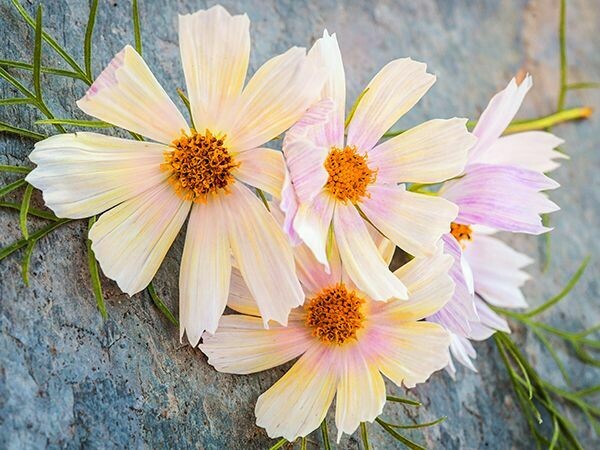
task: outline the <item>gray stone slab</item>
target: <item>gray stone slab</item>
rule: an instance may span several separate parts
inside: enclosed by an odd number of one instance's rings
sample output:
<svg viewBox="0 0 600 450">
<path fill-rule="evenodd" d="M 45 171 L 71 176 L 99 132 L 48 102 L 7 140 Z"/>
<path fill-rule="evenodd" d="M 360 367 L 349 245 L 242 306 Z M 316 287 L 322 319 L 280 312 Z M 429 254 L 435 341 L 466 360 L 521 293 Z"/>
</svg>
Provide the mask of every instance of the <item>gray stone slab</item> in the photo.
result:
<svg viewBox="0 0 600 450">
<path fill-rule="evenodd" d="M 153 306 L 146 293 L 127 299 L 110 280 L 103 280 L 111 320 L 104 324 L 97 312 L 88 274 L 83 222 L 71 223 L 42 241 L 32 255 L 30 288 L 25 287 L 20 277 L 20 252 L 0 263 L 0 448 L 265 448 L 273 443 L 254 423 L 253 408 L 256 397 L 282 375 L 285 367 L 245 377 L 215 373 L 200 352 L 179 344 L 177 332 Z M 393 58 L 409 56 L 426 62 L 439 79 L 425 99 L 400 122 L 403 127 L 434 117 L 466 116 L 476 118 L 488 101 L 521 67 L 533 73 L 535 85 L 521 112 L 521 117 L 552 113 L 558 92 L 557 1 L 414 1 L 336 2 L 233 0 L 222 2 L 232 12 L 247 12 L 252 20 L 251 72 L 270 56 L 294 45 L 309 45 L 327 28 L 338 35 L 345 61 L 350 99 L 354 98 L 381 66 Z M 538 304 L 561 288 L 586 254 L 594 255 L 586 276 L 563 305 L 544 317 L 550 324 L 576 330 L 598 323 L 600 316 L 599 290 L 600 170 L 600 120 L 598 114 L 585 123 L 563 125 L 555 128 L 572 160 L 554 174 L 563 187 L 550 195 L 563 209 L 553 216 L 552 261 L 549 271 L 541 273 L 539 264 L 530 270 L 534 277 L 525 290 L 532 304 Z M 426 404 L 418 413 L 390 404 L 385 407 L 384 416 L 400 422 L 414 416 L 422 421 L 448 415 L 443 425 L 410 435 L 432 448 L 465 449 L 483 448 L 498 449 L 532 447 L 530 435 L 512 396 L 508 380 L 492 343 L 477 344 L 479 373 L 460 371 L 457 383 L 441 372 L 412 393 Z M 206 7 L 206 2 L 141 0 L 145 58 L 172 97 L 184 83 L 179 61 L 176 13 Z M 597 0 L 570 0 L 568 15 L 569 76 L 573 82 L 600 78 L 600 54 L 597 43 L 600 15 Z M 94 68 L 96 75 L 123 45 L 133 42 L 129 1 L 101 0 L 94 41 Z M 45 25 L 50 33 L 80 61 L 88 1 L 79 0 L 43 0 Z M 30 60 L 33 34 L 21 21 L 8 0 L 0 1 L 1 57 Z M 48 103 L 58 116 L 83 117 L 73 102 L 84 93 L 83 84 L 44 75 Z M 159 272 L 155 283 L 161 296 L 176 311 L 178 265 L 184 241 L 178 239 Z M 0 163 L 26 164 L 32 142 L 2 134 L 0 138 Z M 545 377 L 560 383 L 558 371 L 531 335 L 517 330 L 531 360 Z M 598 372 L 584 367 L 561 344 L 556 346 L 578 388 L 598 383 Z M 20 237 L 17 215 L 4 209 L 0 211 L 0 248 Z M 0 119 L 27 128 L 37 117 L 36 112 L 21 106 L 0 108 Z M 533 237 L 509 237 L 510 241 L 539 261 L 543 242 Z M 568 94 L 568 104 L 600 106 L 599 91 L 576 91 Z M 399 445 L 375 426 L 370 427 L 374 448 L 392 448 Z M 599 444 L 581 417 L 573 416 L 587 449 Z M 339 448 L 360 448 L 357 437 L 344 437 Z M 48 64 L 65 66 L 46 47 L 44 59 Z M 13 96 L 13 90 L 0 82 L 0 97 Z M 23 1 L 29 12 L 38 3 Z M 41 197 L 36 193 L 33 203 L 41 207 Z M 2 184 L 15 178 L 2 174 Z M 391 392 L 403 394 L 398 388 L 389 386 Z M 32 220 L 30 228 L 42 225 Z"/>
</svg>

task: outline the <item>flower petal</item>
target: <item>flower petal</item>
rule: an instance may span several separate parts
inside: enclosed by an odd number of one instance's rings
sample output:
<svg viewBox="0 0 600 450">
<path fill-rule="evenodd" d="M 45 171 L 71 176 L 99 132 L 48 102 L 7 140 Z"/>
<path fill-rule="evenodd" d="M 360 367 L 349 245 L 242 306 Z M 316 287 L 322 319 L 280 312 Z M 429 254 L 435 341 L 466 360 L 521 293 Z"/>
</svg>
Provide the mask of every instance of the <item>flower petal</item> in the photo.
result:
<svg viewBox="0 0 600 450">
<path fill-rule="evenodd" d="M 228 132 L 231 125 L 231 109 L 233 104 L 240 96 L 247 73 L 251 43 L 249 30 L 250 22 L 247 15 L 231 15 L 219 4 L 192 14 L 179 15 L 179 35 L 181 56 L 195 129 L 201 132 L 208 128 L 214 133 Z"/>
<path fill-rule="evenodd" d="M 531 76 L 527 75 L 521 84 L 517 85 L 515 77 L 510 81 L 506 88 L 495 95 L 490 101 L 488 105 L 480 117 L 473 131 L 478 140 L 470 152 L 469 159 L 469 164 L 480 163 L 487 153 L 489 153 L 491 146 L 502 134 L 513 119 L 521 105 L 525 96 L 533 84 Z"/>
<path fill-rule="evenodd" d="M 310 344 L 314 342 L 307 328 L 291 321 L 287 327 L 275 325 L 265 330 L 261 318 L 238 315 L 226 315 L 221 318 L 221 322 L 214 335 L 204 333 L 203 342 L 199 347 L 208 357 L 208 362 L 220 372 L 239 374 L 248 374 L 263 371 L 283 364 L 297 357 L 306 351 Z"/>
<path fill-rule="evenodd" d="M 321 92 L 321 98 L 326 99 L 332 99 L 335 105 L 335 110 L 330 120 L 325 127 L 325 133 L 329 147 L 334 146 L 339 148 L 343 148 L 344 142 L 344 129 L 346 97 L 346 91 L 345 74 L 341 54 L 337 40 L 336 34 L 329 35 L 328 31 L 324 30 L 323 37 L 317 40 L 308 53 L 308 58 L 318 67 L 326 68 L 327 74 L 327 78 Z"/>
<path fill-rule="evenodd" d="M 465 176 L 459 179 L 447 182 L 441 190 L 440 195 L 458 205 L 460 210 L 455 222 L 466 224 L 478 224 L 506 231 L 539 234 L 549 231 L 547 227 L 543 226 L 540 215 L 558 210 L 558 206 L 549 200 L 541 191 L 556 188 L 559 184 L 540 173 L 512 166 L 502 166 L 477 164 L 470 166 Z"/>
<path fill-rule="evenodd" d="M 478 372 L 472 360 L 476 358 L 476 352 L 470 341 L 465 337 L 451 333 L 451 340 L 450 347 L 451 355 L 462 365 L 475 372 Z M 451 364 L 451 376 L 454 378 L 456 371 L 453 364 Z"/>
<path fill-rule="evenodd" d="M 229 296 L 227 302 L 227 306 L 239 313 L 259 317 L 260 313 L 259 309 L 242 276 L 237 267 L 232 267 L 230 285 Z"/>
<path fill-rule="evenodd" d="M 480 161 L 485 164 L 508 165 L 513 165 L 526 169 L 542 173 L 550 172 L 561 165 L 555 159 L 570 159 L 567 155 L 554 149 L 563 143 L 564 141 L 550 133 L 539 131 L 530 131 L 501 137 L 492 143 L 488 151 L 481 155 Z"/>
<path fill-rule="evenodd" d="M 188 224 L 180 271 L 179 286 L 180 339 L 185 333 L 192 347 L 196 346 L 205 330 L 211 333 L 215 332 L 226 306 L 229 291 L 231 268 L 231 254 L 226 229 L 226 222 L 219 196 L 214 196 L 205 204 L 194 204 L 192 210 Z"/>
<path fill-rule="evenodd" d="M 453 118 L 446 120 L 433 120 L 426 122 L 380 144 L 371 150 L 368 156 L 370 164 L 377 168 L 377 182 L 395 184 L 399 182 L 432 183 L 443 181 L 461 174 L 467 161 L 467 152 L 473 145 L 476 139 L 466 129 L 466 119 Z"/>
<path fill-rule="evenodd" d="M 122 51 L 118 53 L 90 87 L 84 97 L 77 102 L 77 106 L 87 114 L 110 123 L 150 138 L 161 143 L 169 144 L 184 133 L 189 133 L 189 129 L 185 119 L 156 79 L 140 55 L 128 44 Z"/>
<path fill-rule="evenodd" d="M 281 193 L 285 175 L 285 165 L 282 153 L 279 151 L 267 148 L 257 148 L 237 154 L 234 159 L 241 165 L 234 171 L 234 176 L 241 181 L 252 186 L 260 189 L 270 194 L 277 199 L 281 198 Z"/>
<path fill-rule="evenodd" d="M 533 262 L 529 257 L 514 250 L 503 242 L 491 236 L 475 235 L 463 252 L 472 270 L 476 293 L 495 306 L 514 308 L 522 308 L 528 306 L 520 289 L 523 284 L 531 277 L 521 269 Z"/>
<path fill-rule="evenodd" d="M 255 409 L 258 426 L 265 428 L 269 437 L 274 438 L 282 436 L 291 443 L 298 437 L 307 435 L 319 427 L 325 416 L 335 394 L 337 378 L 332 363 L 332 352 L 324 346 L 315 345 L 306 352 L 280 380 L 258 398 Z"/>
<path fill-rule="evenodd" d="M 226 212 L 227 224 L 232 252 L 238 267 L 253 297 L 257 303 L 266 327 L 270 319 L 285 325 L 291 309 L 303 303 L 304 295 L 296 275 L 292 250 L 280 226 L 259 199 L 246 187 L 239 183 L 231 185 L 231 194 L 221 197 Z"/>
<path fill-rule="evenodd" d="M 42 191 L 46 205 L 59 217 L 82 218 L 98 214 L 151 188 L 162 183 L 169 175 L 159 168 L 164 160 L 165 145 L 160 144 L 127 140 L 95 133 L 79 132 L 72 134 L 64 134 L 53 136 L 35 144 L 35 148 L 28 158 L 38 166 L 25 177 L 28 182 Z"/>
<path fill-rule="evenodd" d="M 90 230 L 89 235 L 95 255 L 105 275 L 116 281 L 123 292 L 132 295 L 144 289 L 153 278 L 172 243 L 176 237 L 188 214 L 191 203 L 180 198 L 168 182 L 152 188 L 140 195 L 124 202 L 103 214 Z"/>
<path fill-rule="evenodd" d="M 391 272 L 370 235 L 366 225 L 353 204 L 344 204 L 339 201 L 334 212 L 333 223 L 335 236 L 344 269 L 359 289 L 375 300 L 384 301 L 393 298 L 406 299 L 408 295 L 407 289 L 401 281 Z"/>
<path fill-rule="evenodd" d="M 414 256 L 423 256 L 434 253 L 438 242 L 442 235 L 450 229 L 450 223 L 456 216 L 458 207 L 445 199 L 406 191 L 403 185 L 399 186 L 376 184 L 369 187 L 370 198 L 365 199 L 361 204 L 361 209 L 368 218 L 378 229 L 382 233 L 399 247 Z"/>
<path fill-rule="evenodd" d="M 507 333 L 511 332 L 509 325 L 505 318 L 500 316 L 491 309 L 487 305 L 481 298 L 476 297 L 475 302 L 476 307 L 480 321 L 472 323 L 472 329 L 470 339 L 481 341 L 487 339 L 498 330 Z"/>
<path fill-rule="evenodd" d="M 395 60 L 384 66 L 368 85 L 367 90 L 357 107 L 348 129 L 347 145 L 356 146 L 361 152 L 370 151 L 387 130 L 403 115 L 412 108 L 435 82 L 435 76 L 426 73 L 426 64 L 414 61 L 409 58 Z"/>
<path fill-rule="evenodd" d="M 258 147 L 282 133 L 299 120 L 309 106 L 317 100 L 325 77 L 324 73 L 307 60 L 304 49 L 295 47 L 286 52 L 271 59 L 259 68 L 243 90 L 234 114 L 236 118 L 228 135 L 231 139 L 231 146 L 236 152 Z"/>
</svg>

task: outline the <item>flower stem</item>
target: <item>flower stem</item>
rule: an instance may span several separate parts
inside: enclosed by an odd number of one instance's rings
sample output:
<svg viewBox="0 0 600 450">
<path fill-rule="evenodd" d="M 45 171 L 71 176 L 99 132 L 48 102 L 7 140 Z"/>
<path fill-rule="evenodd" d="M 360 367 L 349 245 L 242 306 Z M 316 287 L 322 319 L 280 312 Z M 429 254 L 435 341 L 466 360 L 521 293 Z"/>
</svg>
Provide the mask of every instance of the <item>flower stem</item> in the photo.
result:
<svg viewBox="0 0 600 450">
<path fill-rule="evenodd" d="M 533 119 L 527 119 L 514 121 L 509 125 L 505 131 L 505 134 L 527 131 L 538 130 L 542 130 L 564 122 L 585 119 L 589 118 L 593 112 L 593 108 L 585 106 L 562 110 L 549 115 Z"/>
</svg>

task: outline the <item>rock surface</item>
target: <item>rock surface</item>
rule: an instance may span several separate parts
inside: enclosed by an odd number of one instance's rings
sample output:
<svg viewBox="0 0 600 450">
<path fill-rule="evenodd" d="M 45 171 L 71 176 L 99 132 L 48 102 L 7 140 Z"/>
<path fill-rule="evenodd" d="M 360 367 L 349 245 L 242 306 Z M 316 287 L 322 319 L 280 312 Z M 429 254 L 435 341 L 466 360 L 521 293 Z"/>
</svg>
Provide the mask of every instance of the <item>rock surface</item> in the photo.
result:
<svg viewBox="0 0 600 450">
<path fill-rule="evenodd" d="M 0 448 L 267 448 L 274 443 L 254 424 L 253 409 L 256 398 L 284 373 L 283 368 L 245 377 L 220 374 L 208 366 L 202 354 L 179 343 L 177 330 L 157 310 L 146 293 L 127 299 L 112 282 L 102 279 L 111 319 L 104 323 L 96 309 L 88 274 L 85 240 L 86 224 L 81 220 L 63 227 L 38 243 L 31 260 L 31 287 L 25 287 L 20 274 L 21 251 L 0 262 Z M 425 62 L 438 77 L 436 85 L 399 126 L 411 125 L 430 118 L 460 116 L 476 118 L 491 97 L 522 67 L 533 74 L 535 84 L 522 109 L 520 117 L 543 115 L 555 110 L 558 88 L 558 0 L 499 2 L 381 0 L 373 2 L 223 0 L 230 12 L 247 12 L 252 21 L 252 72 L 267 58 L 294 45 L 309 46 L 325 29 L 338 34 L 346 66 L 350 103 L 380 67 L 393 58 L 408 56 Z M 600 139 L 600 115 L 584 123 L 560 125 L 553 131 L 565 139 L 564 149 L 572 158 L 553 175 L 563 187 L 550 195 L 563 209 L 553 215 L 552 258 L 549 270 L 542 274 L 539 263 L 530 269 L 534 279 L 525 288 L 531 303 L 536 305 L 560 290 L 586 254 L 594 255 L 586 275 L 565 302 L 543 318 L 551 324 L 568 329 L 581 329 L 599 322 L 600 224 Z M 383 415 L 396 422 L 427 421 L 446 414 L 449 419 L 439 426 L 409 434 L 429 447 L 453 449 L 530 447 L 532 442 L 493 343 L 477 344 L 479 373 L 460 370 L 457 383 L 441 372 L 411 393 L 426 404 L 418 413 L 388 403 Z M 205 7 L 205 2 L 140 0 L 145 59 L 172 97 L 183 82 L 178 49 L 177 14 Z M 570 81 L 598 81 L 600 62 L 597 41 L 600 13 L 596 0 L 569 0 L 568 33 L 569 77 Z M 126 43 L 133 43 L 130 2 L 123 0 L 100 1 L 94 39 L 93 67 L 95 75 Z M 81 0 L 44 0 L 44 27 L 79 61 L 83 62 L 83 38 L 89 2 Z M 1 58 L 30 61 L 34 36 L 7 0 L 0 3 Z M 58 117 L 84 117 L 73 104 L 85 91 L 83 82 L 44 75 L 46 102 Z M 183 241 L 178 239 L 156 277 L 157 291 L 175 311 L 177 307 L 177 276 Z M 27 157 L 33 141 L 0 134 L 0 164 L 29 164 Z M 531 359 L 543 375 L 559 383 L 559 372 L 532 335 L 516 330 Z M 564 346 L 556 345 L 578 389 L 598 382 L 598 372 L 582 366 Z M 20 238 L 17 213 L 0 209 L 0 248 Z M 1 107 L 0 120 L 30 128 L 38 112 L 25 106 Z M 570 91 L 566 104 L 600 106 L 600 91 Z M 540 261 L 544 239 L 513 237 L 508 240 Z M 369 426 L 373 448 L 391 448 L 400 445 L 374 425 Z M 598 444 L 582 417 L 574 416 L 583 442 L 591 449 Z M 66 67 L 46 45 L 43 58 L 47 65 Z M 338 448 L 361 448 L 358 437 L 344 437 Z M 16 93 L 2 81 L 0 97 L 12 97 Z M 0 174 L 2 185 L 17 179 L 14 175 Z M 38 1 L 22 1 L 32 14 Z M 41 195 L 34 193 L 34 205 L 42 206 Z M 390 393 L 406 394 L 390 384 Z M 30 230 L 43 224 L 30 220 Z M 27 72 L 13 72 L 27 80 Z M 319 445 L 317 432 L 310 439 Z"/>
</svg>

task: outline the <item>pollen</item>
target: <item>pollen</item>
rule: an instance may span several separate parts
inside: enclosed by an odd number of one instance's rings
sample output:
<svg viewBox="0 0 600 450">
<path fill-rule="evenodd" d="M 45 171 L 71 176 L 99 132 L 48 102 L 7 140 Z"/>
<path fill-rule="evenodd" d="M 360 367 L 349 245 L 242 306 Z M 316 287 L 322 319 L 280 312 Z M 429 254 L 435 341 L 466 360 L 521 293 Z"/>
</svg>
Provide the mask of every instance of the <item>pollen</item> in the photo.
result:
<svg viewBox="0 0 600 450">
<path fill-rule="evenodd" d="M 228 193 L 228 187 L 236 181 L 231 172 L 239 166 L 227 149 L 224 144 L 225 136 L 217 137 L 207 130 L 202 135 L 193 129 L 190 136 L 185 134 L 171 144 L 172 150 L 166 151 L 164 155 L 164 162 L 161 166 L 162 170 L 167 170 L 171 172 L 169 180 L 174 187 L 177 193 L 185 199 L 200 203 L 206 203 L 209 196 L 221 191 Z"/>
<path fill-rule="evenodd" d="M 463 241 L 472 241 L 472 228 L 468 225 L 452 222 L 450 226 L 450 232 L 461 245 L 465 245 Z"/>
<path fill-rule="evenodd" d="M 329 175 L 325 188 L 336 198 L 344 202 L 358 203 L 363 197 L 370 197 L 366 188 L 376 180 L 376 171 L 369 168 L 367 164 L 367 155 L 360 155 L 355 146 L 347 146 L 343 149 L 332 147 L 325 161 L 324 166 Z"/>
<path fill-rule="evenodd" d="M 312 335 L 324 342 L 340 345 L 352 339 L 356 339 L 357 331 L 362 328 L 365 317 L 361 311 L 364 300 L 353 291 L 349 291 L 342 282 L 338 284 L 324 289 L 309 301 L 306 307 L 307 312 L 306 323 L 312 330 Z"/>
</svg>

